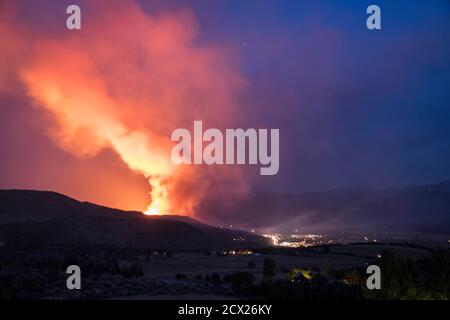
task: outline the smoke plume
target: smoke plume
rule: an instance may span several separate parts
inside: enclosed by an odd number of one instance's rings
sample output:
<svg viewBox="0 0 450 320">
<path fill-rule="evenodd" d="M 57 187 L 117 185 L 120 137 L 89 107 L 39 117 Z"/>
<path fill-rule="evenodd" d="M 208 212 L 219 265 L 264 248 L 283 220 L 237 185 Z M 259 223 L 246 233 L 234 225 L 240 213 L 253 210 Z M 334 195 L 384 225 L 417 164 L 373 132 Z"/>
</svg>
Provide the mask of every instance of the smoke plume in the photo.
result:
<svg viewBox="0 0 450 320">
<path fill-rule="evenodd" d="M 236 93 L 245 85 L 234 56 L 226 47 L 199 44 L 197 37 L 201 31 L 191 11 L 187 9 L 170 12 L 145 12 L 137 3 L 128 1 L 99 1 L 80 2 L 82 13 L 82 29 L 73 31 L 65 29 L 65 12 L 59 12 L 59 29 L 34 28 L 16 23 L 14 17 L 21 14 L 12 1 L 3 5 L 3 18 L 0 27 L 0 38 L 9 40 L 0 44 L 0 59 L 9 63 L 0 67 L 0 88 L 6 91 L 13 76 L 23 83 L 25 92 L 34 106 L 43 110 L 50 116 L 47 133 L 57 146 L 77 157 L 84 158 L 95 157 L 101 150 L 113 149 L 129 168 L 144 175 L 149 180 L 152 203 L 149 207 L 149 213 L 163 212 L 195 214 L 196 208 L 212 189 L 222 196 L 245 193 L 247 186 L 238 169 L 173 166 L 170 157 L 171 146 L 170 135 L 175 128 L 191 128 L 194 120 L 202 120 L 210 127 L 226 127 L 237 115 Z M 45 25 L 45 20 L 32 22 Z"/>
</svg>

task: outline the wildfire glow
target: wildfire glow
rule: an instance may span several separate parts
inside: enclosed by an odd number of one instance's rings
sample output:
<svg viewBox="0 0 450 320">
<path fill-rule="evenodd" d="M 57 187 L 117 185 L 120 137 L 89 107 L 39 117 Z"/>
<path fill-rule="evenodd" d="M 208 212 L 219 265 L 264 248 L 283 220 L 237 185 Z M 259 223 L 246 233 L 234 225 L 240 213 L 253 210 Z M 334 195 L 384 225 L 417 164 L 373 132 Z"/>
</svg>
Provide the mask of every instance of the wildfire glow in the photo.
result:
<svg viewBox="0 0 450 320">
<path fill-rule="evenodd" d="M 150 205 L 148 209 L 145 212 L 144 210 L 144 214 L 149 215 L 160 215 L 159 208 L 157 207 L 152 207 L 152 205 Z"/>
<path fill-rule="evenodd" d="M 167 200 L 167 192 L 161 182 L 161 177 L 154 177 L 153 179 L 149 179 L 152 189 L 151 195 L 152 199 L 151 203 L 148 207 L 144 214 L 149 215 L 160 215 L 168 212 L 169 208 L 169 204 Z"/>
<path fill-rule="evenodd" d="M 86 4 L 96 15 L 81 32 L 52 33 L 39 31 L 44 29 L 24 28 L 19 24 L 3 29 L 2 24 L 7 19 L 0 19 L 0 38 L 11 38 L 10 27 L 14 32 L 14 41 L 9 41 L 8 50 L 14 53 L 9 56 L 8 65 L 23 83 L 27 94 L 35 106 L 45 111 L 49 122 L 43 126 L 57 146 L 82 159 L 94 157 L 105 149 L 112 149 L 130 169 L 141 174 L 149 181 L 151 201 L 144 214 L 161 214 L 171 212 L 179 214 L 191 214 L 194 207 L 211 188 L 211 181 L 219 181 L 221 177 L 226 177 L 226 183 L 220 182 L 220 194 L 224 196 L 228 192 L 241 193 L 245 185 L 240 174 L 216 170 L 214 174 L 194 168 L 177 167 L 172 164 L 170 154 L 172 143 L 170 139 L 171 132 L 177 128 L 185 127 L 195 119 L 203 119 L 213 126 L 219 127 L 238 113 L 234 98 L 236 92 L 244 83 L 233 60 L 228 57 L 222 48 L 195 45 L 199 28 L 191 11 L 187 9 L 161 13 L 155 12 L 145 13 L 135 1 L 107 1 L 100 0 Z M 14 2 L 9 2 L 10 10 L 14 12 Z"/>
</svg>

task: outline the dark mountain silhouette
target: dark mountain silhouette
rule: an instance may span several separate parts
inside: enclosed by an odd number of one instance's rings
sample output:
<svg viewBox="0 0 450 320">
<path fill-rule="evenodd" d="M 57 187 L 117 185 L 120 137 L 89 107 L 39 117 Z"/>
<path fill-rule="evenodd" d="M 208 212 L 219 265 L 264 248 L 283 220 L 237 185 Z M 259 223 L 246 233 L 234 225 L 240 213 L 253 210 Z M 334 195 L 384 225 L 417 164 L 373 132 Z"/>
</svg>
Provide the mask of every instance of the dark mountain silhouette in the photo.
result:
<svg viewBox="0 0 450 320">
<path fill-rule="evenodd" d="M 21 190 L 0 190 L 0 241 L 13 245 L 72 245 L 104 245 L 161 248 L 182 249 L 206 249 L 247 246 L 259 246 L 268 244 L 267 239 L 242 231 L 217 228 L 186 217 L 178 216 L 146 216 L 139 212 L 123 211 L 76 200 L 58 193 L 45 191 Z M 239 238 L 244 238 L 245 242 L 235 241 Z"/>
<path fill-rule="evenodd" d="M 450 232 L 450 182 L 446 181 L 438 184 L 386 189 L 356 188 L 349 188 L 318 192 L 295 194 L 261 194 L 251 197 L 244 202 L 238 203 L 233 211 L 241 213 L 234 217 L 240 220 L 233 223 L 246 227 L 276 227 L 343 228 L 355 228 L 372 229 L 376 228 L 397 229 L 416 231 L 443 232 Z M 253 219 L 257 216 L 258 220 Z"/>
</svg>

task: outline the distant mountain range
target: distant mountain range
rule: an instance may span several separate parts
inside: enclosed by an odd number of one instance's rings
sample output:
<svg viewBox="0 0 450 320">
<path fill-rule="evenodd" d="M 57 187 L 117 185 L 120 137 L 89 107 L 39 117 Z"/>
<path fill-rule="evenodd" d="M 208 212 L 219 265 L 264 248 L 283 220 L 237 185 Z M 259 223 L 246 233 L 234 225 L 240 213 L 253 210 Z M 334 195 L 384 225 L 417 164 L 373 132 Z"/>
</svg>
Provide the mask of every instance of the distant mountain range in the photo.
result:
<svg viewBox="0 0 450 320">
<path fill-rule="evenodd" d="M 54 192 L 26 190 L 0 190 L 0 241 L 19 245 L 38 244 L 83 244 L 182 249 L 190 250 L 252 246 L 260 246 L 269 244 L 268 240 L 255 234 L 237 230 L 216 227 L 182 216 L 146 216 L 139 212 L 123 211 L 76 200 Z M 450 232 L 450 181 L 437 184 L 386 189 L 350 188 L 318 192 L 295 194 L 261 194 L 250 197 L 244 202 L 237 203 L 233 211 L 226 213 L 226 217 L 242 228 L 251 229 L 291 230 L 298 227 L 303 232 L 310 230 L 358 230 L 382 232 L 392 230 L 446 234 Z"/>
<path fill-rule="evenodd" d="M 291 228 L 300 227 L 326 229 L 350 228 L 357 229 L 398 229 L 415 231 L 438 232 L 450 232 L 450 181 L 437 184 L 386 189 L 356 188 L 337 189 L 328 191 L 296 194 L 263 194 L 255 195 L 236 205 L 234 210 L 240 213 L 233 216 L 240 220 L 233 222 L 242 227 L 248 227 L 265 228 L 269 227 L 282 228 L 287 227 Z"/>
<path fill-rule="evenodd" d="M 193 249 L 236 248 L 244 246 L 260 246 L 269 244 L 267 239 L 247 232 L 214 227 L 186 217 L 176 216 L 146 216 L 139 212 L 123 211 L 76 200 L 54 192 L 26 190 L 0 190 L 0 242 L 15 245 L 97 245 L 181 249 L 189 250 Z"/>
</svg>

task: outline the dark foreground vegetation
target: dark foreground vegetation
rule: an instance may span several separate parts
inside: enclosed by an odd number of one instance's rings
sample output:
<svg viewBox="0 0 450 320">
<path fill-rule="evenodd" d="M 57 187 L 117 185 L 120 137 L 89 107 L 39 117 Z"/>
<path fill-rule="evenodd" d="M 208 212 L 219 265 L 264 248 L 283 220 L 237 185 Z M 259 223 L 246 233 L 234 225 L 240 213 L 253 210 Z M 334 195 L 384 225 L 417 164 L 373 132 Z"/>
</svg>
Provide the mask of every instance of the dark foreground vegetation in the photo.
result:
<svg viewBox="0 0 450 320">
<path fill-rule="evenodd" d="M 20 248 L 0 248 L 0 299 L 94 299 L 117 298 L 129 296 L 145 297 L 163 295 L 173 296 L 191 294 L 202 294 L 206 298 L 213 295 L 234 298 L 297 300 L 297 299 L 316 300 L 406 299 L 448 299 L 450 295 L 450 250 L 436 249 L 422 259 L 411 259 L 385 250 L 376 258 L 366 264 L 377 264 L 382 269 L 382 290 L 367 290 L 366 285 L 366 266 L 357 266 L 349 268 L 331 268 L 322 266 L 310 268 L 301 267 L 301 257 L 295 257 L 299 262 L 299 267 L 287 269 L 279 266 L 276 259 L 293 253 L 292 251 L 262 250 L 258 255 L 263 263 L 257 267 L 253 255 L 243 257 L 247 262 L 239 271 L 227 272 L 211 269 L 205 274 L 190 274 L 186 272 L 187 267 L 181 263 L 170 279 L 162 279 L 145 270 L 144 266 L 150 264 L 157 259 L 163 266 L 174 261 L 177 253 L 166 249 L 128 249 L 89 247 L 78 248 L 70 247 L 24 247 Z M 70 265 L 79 265 L 82 271 L 82 290 L 68 290 L 66 286 L 66 268 Z M 309 255 L 324 254 L 330 250 L 324 247 L 304 250 Z M 219 259 L 233 259 L 224 256 Z M 212 254 L 208 251 L 204 256 Z M 266 251 L 272 254 L 266 255 Z"/>
<path fill-rule="evenodd" d="M 232 284 L 233 292 L 237 295 L 244 297 L 262 297 L 270 299 L 293 300 L 301 299 L 312 300 L 351 300 L 374 299 L 389 300 L 446 299 L 450 298 L 450 250 L 434 250 L 430 257 L 414 262 L 410 259 L 395 255 L 388 251 L 383 252 L 380 258 L 372 263 L 379 266 L 382 271 L 382 290 L 368 290 L 366 286 L 367 275 L 365 268 L 360 267 L 343 270 L 328 269 L 321 272 L 317 270 L 293 269 L 288 272 L 286 279 L 274 280 L 275 272 L 275 261 L 266 258 L 261 281 L 257 282 L 253 275 L 247 272 L 235 273 L 228 278 Z"/>
</svg>

